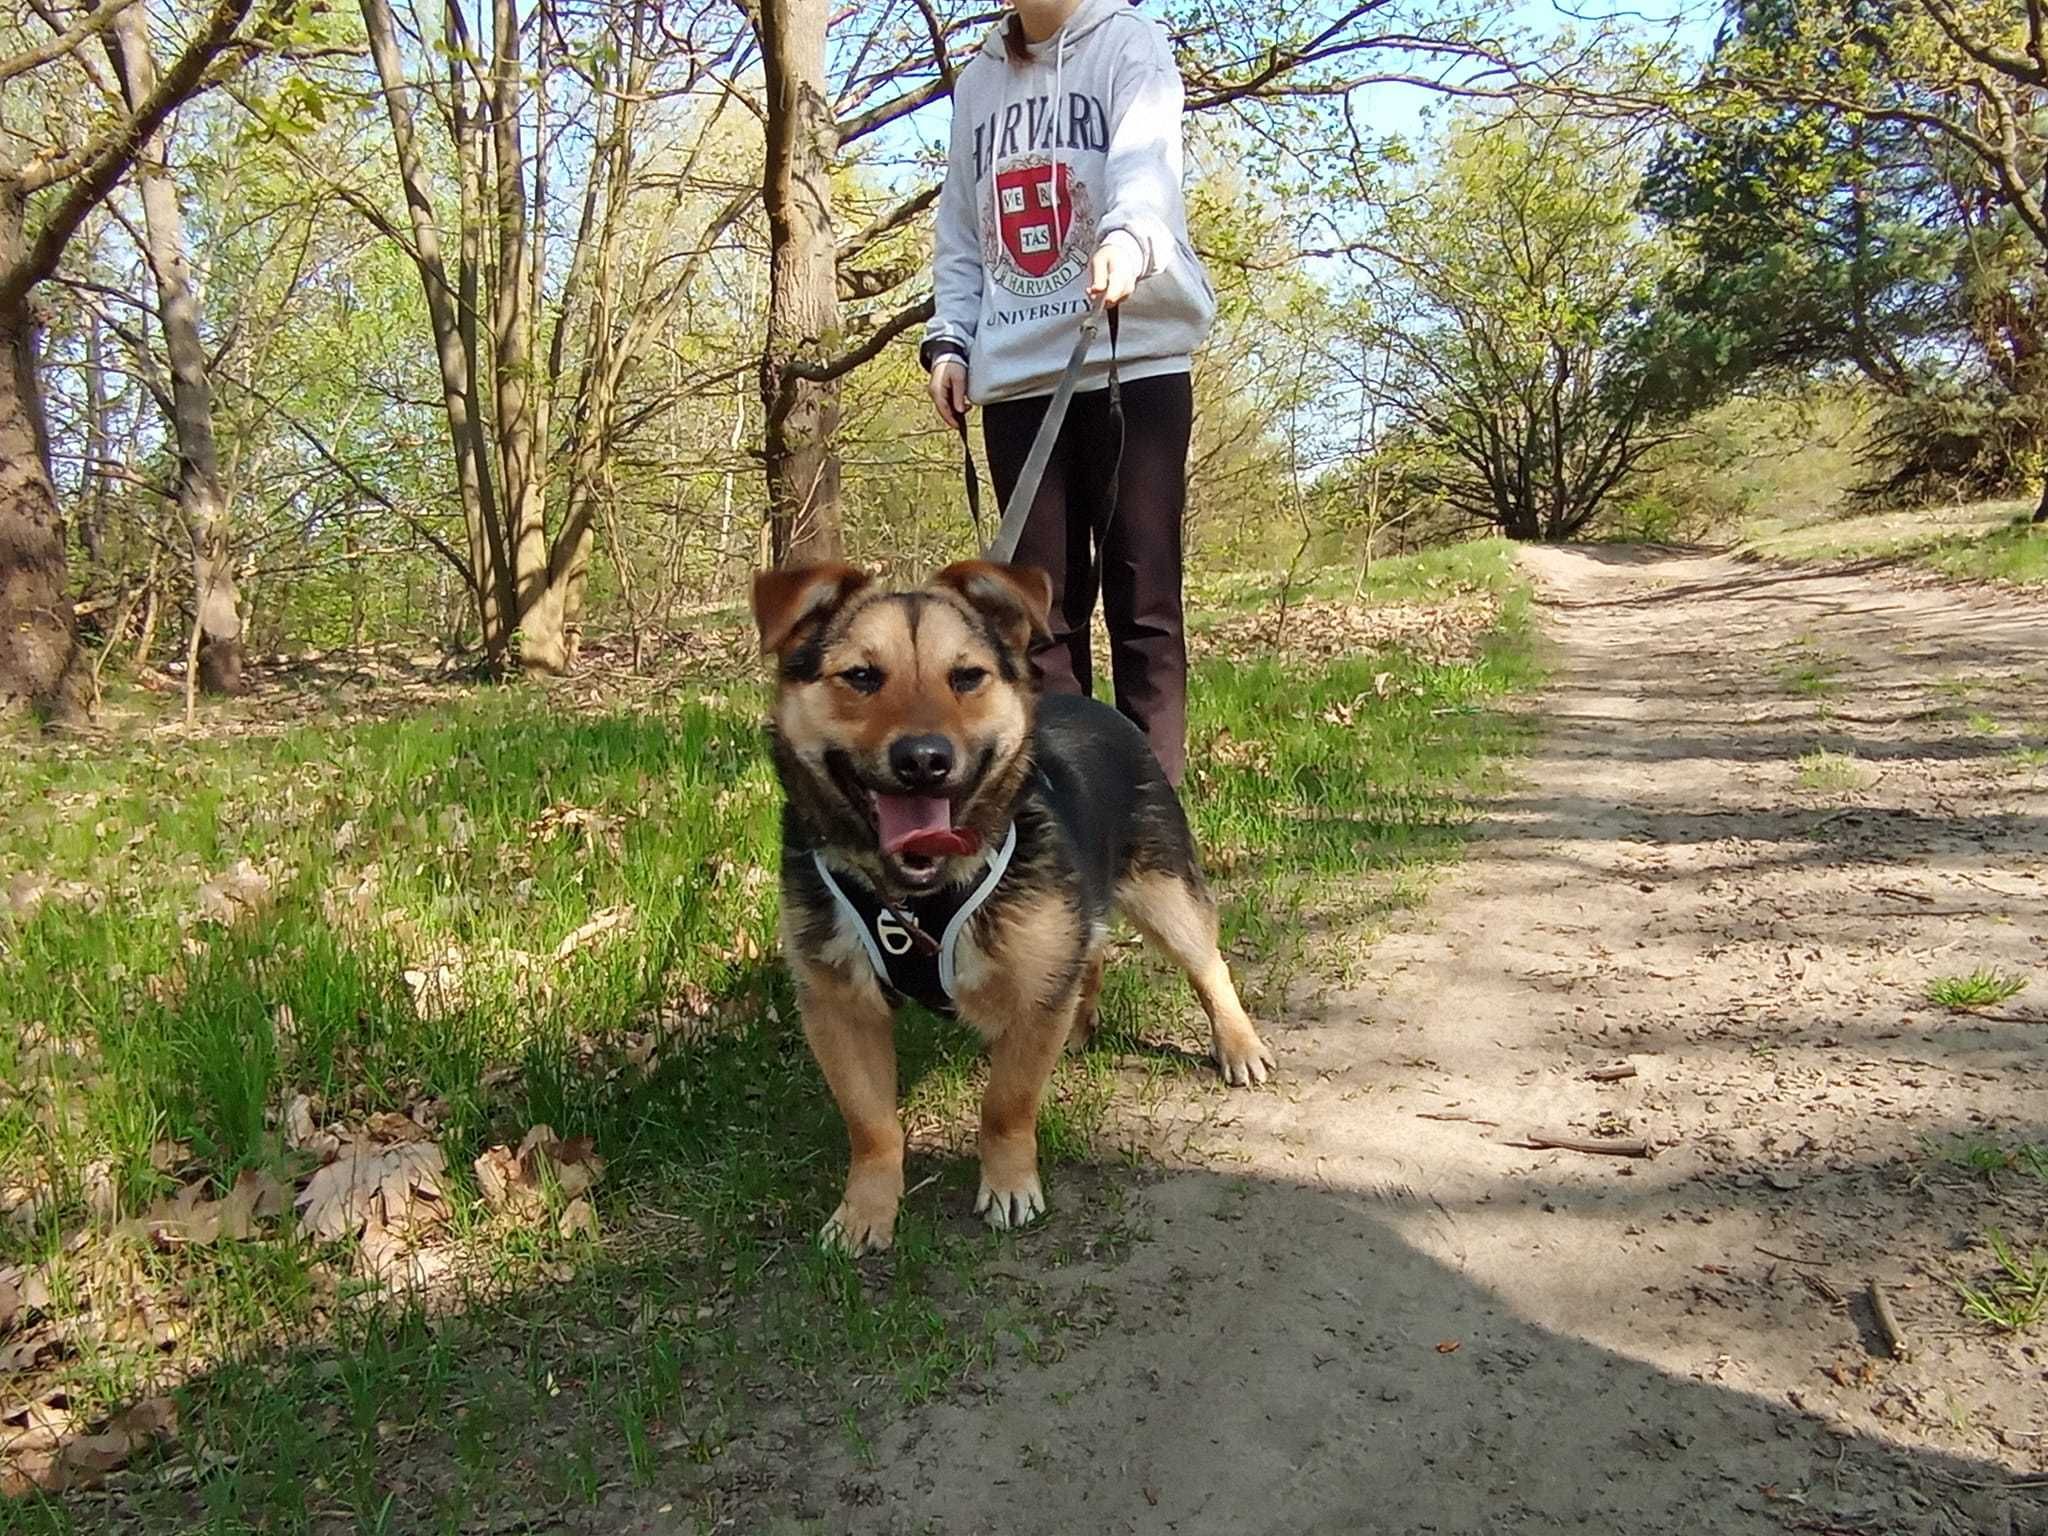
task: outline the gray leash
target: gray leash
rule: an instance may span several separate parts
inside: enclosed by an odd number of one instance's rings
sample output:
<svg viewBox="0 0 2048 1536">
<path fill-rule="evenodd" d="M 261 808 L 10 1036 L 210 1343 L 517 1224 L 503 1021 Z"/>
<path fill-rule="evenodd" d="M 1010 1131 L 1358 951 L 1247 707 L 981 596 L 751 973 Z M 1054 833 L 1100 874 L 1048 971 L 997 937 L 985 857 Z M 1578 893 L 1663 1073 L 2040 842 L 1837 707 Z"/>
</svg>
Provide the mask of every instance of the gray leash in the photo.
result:
<svg viewBox="0 0 2048 1536">
<path fill-rule="evenodd" d="M 1120 466 L 1123 443 L 1123 424 L 1117 356 L 1118 315 L 1098 298 L 1090 308 L 1005 507 L 1001 523 L 983 558 L 994 563 L 1012 562 L 1091 347 L 1106 319 L 1111 344 L 1107 380 L 1109 413 L 1117 435 L 1116 465 Z M 978 476 L 963 415 L 958 424 L 968 502 L 978 533 L 982 525 Z M 1109 509 L 1096 533 L 1098 544 L 1116 512 L 1117 473 L 1113 467 L 1107 490 Z"/>
</svg>

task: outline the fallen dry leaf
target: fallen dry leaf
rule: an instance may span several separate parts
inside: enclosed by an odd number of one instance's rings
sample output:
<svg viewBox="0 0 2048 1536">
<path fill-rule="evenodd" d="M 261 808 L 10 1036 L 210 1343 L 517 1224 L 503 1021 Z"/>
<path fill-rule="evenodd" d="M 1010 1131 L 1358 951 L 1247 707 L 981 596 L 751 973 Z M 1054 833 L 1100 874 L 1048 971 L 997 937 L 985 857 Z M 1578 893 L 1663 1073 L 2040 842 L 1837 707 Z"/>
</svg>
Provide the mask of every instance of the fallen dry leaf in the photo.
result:
<svg viewBox="0 0 2048 1536">
<path fill-rule="evenodd" d="M 112 1162 L 103 1158 L 90 1161 L 80 1173 L 84 1197 L 89 1211 L 96 1216 L 107 1217 L 114 1213 L 118 1204 L 118 1191 L 112 1178 Z"/>
<path fill-rule="evenodd" d="M 340 1152 L 341 1139 L 333 1133 L 320 1131 L 314 1117 L 311 1096 L 300 1092 L 286 1104 L 280 1118 L 286 1144 L 293 1149 L 312 1152 L 326 1159 Z"/>
<path fill-rule="evenodd" d="M 599 1232 L 594 1208 L 588 1199 L 578 1197 L 565 1207 L 557 1224 L 558 1234 L 565 1239 L 580 1235 L 595 1238 Z"/>
<path fill-rule="evenodd" d="M 595 1216 L 582 1197 L 601 1180 L 606 1165 L 587 1136 L 561 1141 L 549 1126 L 537 1125 L 531 1128 L 516 1151 L 502 1145 L 487 1149 L 473 1164 L 485 1203 L 490 1209 L 524 1221 L 537 1221 L 545 1217 L 549 1185 L 568 1206 L 585 1205 L 591 1230 L 595 1231 Z M 564 1236 L 569 1232 L 570 1211 L 565 1208 L 561 1220 Z"/>
<path fill-rule="evenodd" d="M 302 1230 L 317 1238 L 335 1239 L 355 1234 L 374 1216 L 387 1227 L 402 1227 L 415 1220 L 438 1220 L 445 1212 L 441 1179 L 446 1160 L 440 1146 L 423 1140 L 384 1145 L 359 1137 L 342 1150 L 333 1161 L 316 1171 L 297 1199 Z"/>
<path fill-rule="evenodd" d="M 358 1251 L 358 1267 L 363 1273 L 393 1291 L 409 1292 L 427 1289 L 453 1272 L 459 1254 L 451 1243 L 421 1244 L 407 1233 L 388 1226 L 373 1214 L 365 1224 Z"/>
<path fill-rule="evenodd" d="M 634 915 L 635 909 L 629 905 L 605 909 L 567 935 L 557 946 L 552 957 L 556 963 L 561 963 L 592 942 L 629 922 Z"/>
<path fill-rule="evenodd" d="M 197 917 L 229 927 L 246 916 L 262 911 L 269 901 L 273 884 L 271 876 L 245 856 L 236 862 L 229 870 L 202 883 L 196 893 Z"/>
<path fill-rule="evenodd" d="M 176 1434 L 176 1407 L 169 1398 L 151 1398 L 117 1414 L 96 1434 L 76 1434 L 31 1420 L 30 1428 L 9 1438 L 0 1430 L 0 1493 L 17 1497 L 34 1488 L 58 1492 L 91 1486 L 155 1442 Z"/>
<path fill-rule="evenodd" d="M 194 1181 L 132 1223 L 125 1224 L 125 1229 L 164 1246 L 204 1245 L 222 1240 L 241 1241 L 256 1237 L 262 1221 L 282 1215 L 287 1208 L 286 1191 L 273 1177 L 258 1170 L 244 1169 L 227 1196 L 210 1202 L 201 1198 L 208 1184 L 203 1180 Z"/>
<path fill-rule="evenodd" d="M 527 982 L 544 962 L 533 954 L 518 950 L 497 950 L 474 956 L 452 945 L 424 964 L 406 968 L 401 975 L 412 996 L 415 1010 L 423 1020 L 433 1021 L 449 1017 L 470 1004 L 478 975 L 501 975 Z M 537 989 L 545 997 L 547 988 L 544 978 Z"/>
<path fill-rule="evenodd" d="M 1497 617 L 1497 599 L 1483 592 L 1459 592 L 1430 603 L 1396 602 L 1369 605 L 1322 599 L 1302 600 L 1281 612 L 1259 612 L 1234 616 L 1190 636 L 1190 651 L 1242 659 L 1274 654 L 1320 660 L 1371 653 L 1399 647 L 1432 661 L 1463 660 L 1476 653 L 1481 639 Z"/>
</svg>

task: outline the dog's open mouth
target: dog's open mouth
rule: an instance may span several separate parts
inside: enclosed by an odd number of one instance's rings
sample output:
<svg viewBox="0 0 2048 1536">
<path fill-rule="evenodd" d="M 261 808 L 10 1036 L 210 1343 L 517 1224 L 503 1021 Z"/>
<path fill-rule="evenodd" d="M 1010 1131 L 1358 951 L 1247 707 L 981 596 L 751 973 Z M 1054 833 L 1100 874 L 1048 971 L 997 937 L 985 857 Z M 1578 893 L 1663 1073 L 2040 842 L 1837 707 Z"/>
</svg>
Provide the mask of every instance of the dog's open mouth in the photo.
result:
<svg viewBox="0 0 2048 1536">
<path fill-rule="evenodd" d="M 979 835 L 972 829 L 953 826 L 953 801 L 946 796 L 875 793 L 872 797 L 881 851 L 915 883 L 936 877 L 942 859 L 973 855 L 980 846 Z"/>
</svg>

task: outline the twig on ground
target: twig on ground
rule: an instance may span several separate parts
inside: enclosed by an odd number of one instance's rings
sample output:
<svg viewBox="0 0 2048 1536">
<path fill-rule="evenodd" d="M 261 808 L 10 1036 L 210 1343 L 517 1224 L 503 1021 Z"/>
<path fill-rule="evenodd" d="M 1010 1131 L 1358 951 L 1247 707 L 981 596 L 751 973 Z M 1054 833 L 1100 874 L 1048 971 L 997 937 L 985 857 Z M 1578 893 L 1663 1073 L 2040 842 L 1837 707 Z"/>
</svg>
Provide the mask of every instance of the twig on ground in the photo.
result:
<svg viewBox="0 0 2048 1536">
<path fill-rule="evenodd" d="M 1465 1113 L 1445 1112 L 1418 1112 L 1418 1118 L 1435 1121 L 1471 1123 L 1498 1128 L 1500 1122 L 1485 1119 Z"/>
<path fill-rule="evenodd" d="M 1589 1080 L 1597 1082 L 1611 1082 L 1638 1076 L 1638 1068 L 1633 1062 L 1621 1061 L 1591 1069 L 1585 1075 Z"/>
<path fill-rule="evenodd" d="M 1835 1310 L 1844 1310 L 1848 1305 L 1847 1300 L 1822 1275 L 1801 1271 L 1799 1278 L 1803 1281 Z"/>
<path fill-rule="evenodd" d="M 1911 1347 L 1893 1312 L 1885 1292 L 1876 1281 L 1868 1282 L 1868 1296 L 1880 1331 L 1893 1358 L 1902 1361 L 1910 1361 L 1912 1357 Z"/>
<path fill-rule="evenodd" d="M 1655 1154 L 1648 1139 L 1579 1137 L 1542 1132 L 1532 1132 L 1520 1138 L 1507 1141 L 1505 1145 L 1528 1148 L 1565 1150 L 1597 1155 L 1607 1155 L 1630 1158 L 1649 1158 Z"/>
</svg>

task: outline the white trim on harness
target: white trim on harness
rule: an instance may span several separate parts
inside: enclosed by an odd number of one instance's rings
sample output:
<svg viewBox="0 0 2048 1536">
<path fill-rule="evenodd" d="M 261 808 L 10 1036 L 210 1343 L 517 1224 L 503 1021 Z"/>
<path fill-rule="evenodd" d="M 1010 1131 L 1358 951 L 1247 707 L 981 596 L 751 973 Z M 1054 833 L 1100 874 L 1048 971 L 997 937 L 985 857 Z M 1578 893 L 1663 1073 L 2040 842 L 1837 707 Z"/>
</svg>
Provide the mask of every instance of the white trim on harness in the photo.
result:
<svg viewBox="0 0 2048 1536">
<path fill-rule="evenodd" d="M 958 940 L 970 918 L 986 903 L 1008 868 L 1016 847 L 1017 831 L 1013 821 L 981 881 L 945 927 L 939 941 L 938 968 L 940 987 L 949 1001 L 954 1001 L 955 959 Z M 813 850 L 814 865 L 843 917 L 851 924 L 880 982 L 886 987 L 894 986 L 878 941 L 827 865 L 820 851 Z M 880 921 L 891 917 L 885 906 Z"/>
</svg>

